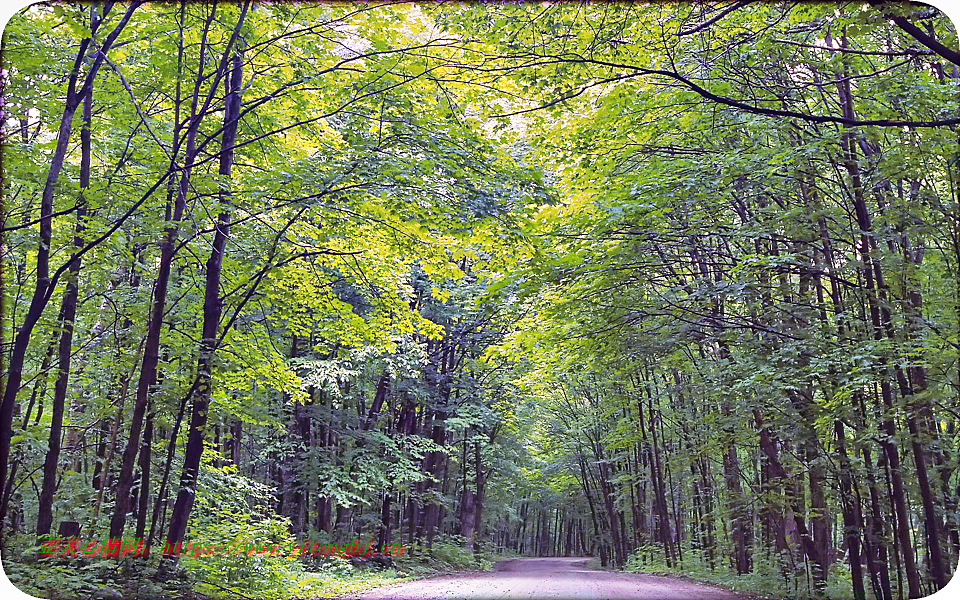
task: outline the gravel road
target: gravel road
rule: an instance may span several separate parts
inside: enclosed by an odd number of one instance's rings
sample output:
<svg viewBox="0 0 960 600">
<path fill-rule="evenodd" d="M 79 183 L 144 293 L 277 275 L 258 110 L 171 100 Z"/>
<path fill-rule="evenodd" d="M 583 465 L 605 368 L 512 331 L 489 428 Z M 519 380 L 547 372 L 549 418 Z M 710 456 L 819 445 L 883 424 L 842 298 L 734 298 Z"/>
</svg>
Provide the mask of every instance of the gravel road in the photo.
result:
<svg viewBox="0 0 960 600">
<path fill-rule="evenodd" d="M 591 569 L 587 567 L 588 558 L 530 558 L 505 561 L 497 564 L 494 572 L 450 575 L 382 587 L 349 598 L 367 600 L 436 600 L 473 599 L 477 600 L 538 599 L 583 599 L 706 600 L 748 600 L 745 596 L 715 587 L 672 577 L 621 573 Z"/>
</svg>

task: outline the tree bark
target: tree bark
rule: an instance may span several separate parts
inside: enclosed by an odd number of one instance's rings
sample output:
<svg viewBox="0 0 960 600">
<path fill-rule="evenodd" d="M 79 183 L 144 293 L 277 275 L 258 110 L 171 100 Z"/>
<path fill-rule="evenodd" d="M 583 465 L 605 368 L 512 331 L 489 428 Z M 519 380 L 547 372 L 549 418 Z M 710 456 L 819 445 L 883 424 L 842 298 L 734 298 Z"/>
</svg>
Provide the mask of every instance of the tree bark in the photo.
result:
<svg viewBox="0 0 960 600">
<path fill-rule="evenodd" d="M 43 469 L 43 479 L 39 501 L 36 533 L 38 537 L 49 534 L 51 529 L 53 500 L 57 484 L 57 472 L 60 459 L 62 426 L 70 369 L 78 296 L 81 261 L 76 259 L 69 269 L 60 311 L 61 330 L 58 353 L 58 375 L 55 385 L 48 448 Z M 86 203 L 84 196 L 90 184 L 92 87 L 90 85 L 82 101 L 81 154 L 80 177 L 80 196 L 77 202 L 74 248 L 78 250 L 84 246 L 83 233 L 85 227 Z M 95 21 L 95 8 L 91 8 L 92 20 Z"/>
<path fill-rule="evenodd" d="M 172 214 L 168 203 L 166 219 L 167 223 L 161 243 L 153 296 L 140 373 L 136 393 L 128 440 L 122 457 L 116 492 L 117 503 L 110 525 L 110 538 L 121 538 L 127 515 L 131 508 L 130 492 L 133 482 L 135 459 L 140 447 L 140 435 L 149 395 L 156 382 L 159 359 L 160 339 L 173 258 L 179 233 L 179 225 L 187 205 L 190 177 L 192 166 L 196 156 L 196 134 L 205 113 L 199 111 L 199 96 L 207 50 L 207 35 L 216 10 L 211 8 L 201 36 L 200 56 L 191 104 L 191 114 L 187 126 L 182 172 L 177 189 Z M 176 158 L 180 140 L 179 127 L 174 129 L 174 159 Z M 181 38 L 178 63 L 182 65 L 183 43 Z M 176 103 L 176 122 L 179 126 L 179 96 Z"/>
<path fill-rule="evenodd" d="M 220 285 L 223 259 L 231 222 L 230 180 L 234 159 L 234 149 L 241 102 L 242 74 L 242 49 L 239 44 L 233 55 L 231 71 L 225 79 L 225 108 L 219 170 L 223 182 L 220 192 L 221 211 L 218 218 L 210 256 L 206 264 L 205 288 L 201 348 L 198 363 L 197 383 L 193 393 L 193 407 L 179 490 L 171 516 L 167 540 L 173 548 L 182 541 L 195 497 L 204 437 L 206 429 L 211 391 L 214 355 L 217 348 L 222 302 L 220 295 Z M 178 553 L 164 553 L 159 573 L 169 572 L 176 563 Z M 244 19 L 242 12 L 236 28 Z"/>
<path fill-rule="evenodd" d="M 33 330 L 50 299 L 53 290 L 49 267 L 53 225 L 53 200 L 55 191 L 67 153 L 73 118 L 84 97 L 88 94 L 98 71 L 110 49 L 141 1 L 132 0 L 118 23 L 102 42 L 81 87 L 77 88 L 81 66 L 86 56 L 92 37 L 82 38 L 67 84 L 67 95 L 57 134 L 57 141 L 41 196 L 39 231 L 39 243 L 36 262 L 36 286 L 22 324 L 15 337 L 0 405 L 0 482 L 7 482 L 10 445 L 13 433 L 13 418 L 17 395 L 20 389 L 27 350 Z M 91 36 L 95 35 L 99 25 L 106 16 L 106 11 L 103 16 L 91 23 Z M 0 514 L 0 538 L 2 534 L 6 514 Z"/>
</svg>

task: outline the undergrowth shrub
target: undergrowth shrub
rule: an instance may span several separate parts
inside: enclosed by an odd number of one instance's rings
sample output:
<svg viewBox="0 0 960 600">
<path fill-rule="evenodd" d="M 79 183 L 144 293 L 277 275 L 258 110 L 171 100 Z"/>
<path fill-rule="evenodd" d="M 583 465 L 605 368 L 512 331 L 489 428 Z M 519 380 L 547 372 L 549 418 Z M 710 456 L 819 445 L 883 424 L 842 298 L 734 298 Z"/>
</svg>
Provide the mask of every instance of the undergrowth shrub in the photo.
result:
<svg viewBox="0 0 960 600">
<path fill-rule="evenodd" d="M 682 547 L 683 561 L 668 567 L 662 545 L 646 545 L 636 549 L 629 557 L 624 567 L 624 571 L 640 573 L 665 573 L 683 575 L 699 581 L 716 584 L 733 590 L 769 598 L 796 599 L 812 597 L 814 591 L 801 556 L 791 555 L 788 551 L 776 552 L 762 552 L 754 555 L 751 573 L 738 575 L 732 567 L 719 556 L 715 560 L 714 569 L 710 568 L 707 558 L 701 550 L 686 546 Z M 825 592 L 829 600 L 849 600 L 851 585 L 849 569 L 844 564 L 837 562 L 831 567 Z"/>
<path fill-rule="evenodd" d="M 304 570 L 299 560 L 290 551 L 298 542 L 290 532 L 289 518 L 275 516 L 272 507 L 275 491 L 271 486 L 253 480 L 239 473 L 234 465 L 217 466 L 205 460 L 199 475 L 198 490 L 184 542 L 197 542 L 222 548 L 233 547 L 233 551 L 194 556 L 185 554 L 180 557 L 180 566 L 187 576 L 198 581 L 198 591 L 215 596 L 239 591 L 246 595 L 255 596 L 269 592 L 278 596 L 286 596 L 291 586 L 303 576 Z"/>
</svg>

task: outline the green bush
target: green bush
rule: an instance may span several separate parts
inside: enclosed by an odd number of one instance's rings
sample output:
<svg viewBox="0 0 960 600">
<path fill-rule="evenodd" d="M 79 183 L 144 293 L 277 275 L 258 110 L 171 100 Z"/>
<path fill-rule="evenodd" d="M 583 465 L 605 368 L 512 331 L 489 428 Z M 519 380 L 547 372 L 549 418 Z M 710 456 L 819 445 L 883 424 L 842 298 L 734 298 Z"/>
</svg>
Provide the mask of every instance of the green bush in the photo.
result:
<svg viewBox="0 0 960 600">
<path fill-rule="evenodd" d="M 198 485 L 198 492 L 191 515 L 185 542 L 233 549 L 229 553 L 217 552 L 212 555 L 181 555 L 180 566 L 187 577 L 198 582 L 197 591 L 217 597 L 235 590 L 249 596 L 268 594 L 275 596 L 286 595 L 290 588 L 305 573 L 301 563 L 290 551 L 298 542 L 290 532 L 289 518 L 273 516 L 272 503 L 275 489 L 241 475 L 232 464 L 220 468 L 208 462 L 202 465 Z"/>
<path fill-rule="evenodd" d="M 108 588 L 131 598 L 185 597 L 197 582 L 185 574 L 178 578 L 161 584 L 153 581 L 152 577 L 159 562 L 159 552 L 147 559 L 130 557 L 119 560 L 114 559 L 58 556 L 45 558 L 37 558 L 40 546 L 35 544 L 35 538 L 31 535 L 20 534 L 5 539 L 3 568 L 11 581 L 21 591 L 37 597 L 74 600 L 89 597 L 99 589 Z"/>
<path fill-rule="evenodd" d="M 796 599 L 813 597 L 802 559 L 798 551 L 793 557 L 786 551 L 780 552 L 758 553 L 753 556 L 753 567 L 750 573 L 738 575 L 723 558 L 718 556 L 714 569 L 710 569 L 706 558 L 700 550 L 688 547 L 682 548 L 683 562 L 668 568 L 661 545 L 647 545 L 637 549 L 629 556 L 624 568 L 627 572 L 648 573 L 668 573 L 682 575 L 701 581 L 718 585 L 741 592 L 771 598 Z M 831 600 L 850 600 L 851 581 L 848 566 L 838 562 L 833 565 L 829 574 L 825 594 Z"/>
<path fill-rule="evenodd" d="M 487 571 L 492 570 L 493 563 L 500 558 L 491 551 L 473 552 L 465 546 L 465 541 L 462 536 L 454 535 L 438 536 L 433 543 L 432 548 L 428 548 L 424 545 L 417 543 L 405 547 L 403 554 L 393 558 L 393 563 L 400 572 L 422 575 L 448 571 L 482 570 Z"/>
</svg>

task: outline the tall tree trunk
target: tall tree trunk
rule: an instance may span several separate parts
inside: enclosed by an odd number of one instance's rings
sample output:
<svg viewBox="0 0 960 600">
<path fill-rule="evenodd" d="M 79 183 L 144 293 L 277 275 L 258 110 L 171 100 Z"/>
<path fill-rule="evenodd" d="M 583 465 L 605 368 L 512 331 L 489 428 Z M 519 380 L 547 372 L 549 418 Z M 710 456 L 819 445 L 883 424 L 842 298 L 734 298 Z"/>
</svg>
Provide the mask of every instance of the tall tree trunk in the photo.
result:
<svg viewBox="0 0 960 600">
<path fill-rule="evenodd" d="M 768 457 L 772 476 L 787 483 L 791 478 L 780 461 L 776 438 L 765 426 L 759 411 L 754 408 L 753 413 L 756 426 L 760 436 L 760 448 Z M 804 511 L 801 504 L 802 500 L 796 494 L 792 494 L 791 499 L 794 523 L 799 534 L 804 552 L 811 562 L 815 564 L 822 564 L 825 560 L 818 555 L 820 548 L 808 530 L 804 518 Z"/>
<path fill-rule="evenodd" d="M 852 181 L 851 191 L 855 215 L 860 232 L 858 244 L 863 263 L 863 271 L 866 282 L 866 290 L 875 340 L 881 340 L 885 334 L 884 323 L 890 320 L 883 317 L 878 298 L 882 289 L 880 264 L 875 255 L 875 243 L 870 215 L 864 197 L 864 189 L 858 163 L 854 134 L 847 128 L 841 137 L 841 148 L 843 155 L 843 164 Z M 913 557 L 913 549 L 907 524 L 908 514 L 898 452 L 895 444 L 896 428 L 891 417 L 883 418 L 882 428 L 886 436 L 882 446 L 890 471 L 893 490 L 893 501 L 896 514 L 896 527 L 901 559 L 907 575 L 909 595 L 912 599 L 921 597 L 920 580 Z M 879 366 L 881 393 L 886 413 L 890 415 L 894 409 L 889 379 L 891 372 L 884 358 Z M 844 116 L 853 116 L 852 98 L 848 79 L 837 84 Z M 924 460 L 918 462 L 918 470 L 925 470 Z"/>
<path fill-rule="evenodd" d="M 839 458 L 841 500 L 841 508 L 844 527 L 844 535 L 846 542 L 850 565 L 854 600 L 866 600 L 866 593 L 863 580 L 860 546 L 860 533 L 863 521 L 858 497 L 853 492 L 853 481 L 849 458 L 846 450 L 845 433 L 842 421 L 835 419 L 834 430 L 837 441 L 837 447 Z"/>
<path fill-rule="evenodd" d="M 723 452 L 722 463 L 727 495 L 727 507 L 731 517 L 731 535 L 734 546 L 734 567 L 738 574 L 745 574 L 750 572 L 752 568 L 752 529 L 748 508 L 740 480 L 740 464 L 736 446 L 733 440 L 733 418 L 729 404 L 725 400 L 721 407 L 721 415 L 725 422 L 721 425 L 727 449 Z"/>
<path fill-rule="evenodd" d="M 639 415 L 639 425 L 642 438 L 647 447 L 651 481 L 653 488 L 660 540 L 663 545 L 666 562 L 669 568 L 675 565 L 675 557 L 670 528 L 669 512 L 664 487 L 665 483 L 661 466 L 660 453 L 652 402 L 651 384 L 648 377 L 644 385 L 648 401 L 647 426 L 644 426 L 644 417 L 642 409 L 642 401 L 638 403 Z M 652 440 L 647 444 L 647 433 L 648 429 Z"/>
<path fill-rule="evenodd" d="M 134 463 L 140 447 L 141 429 L 149 395 L 156 382 L 160 355 L 160 339 L 173 258 L 179 233 L 179 225 L 187 205 L 191 171 L 196 155 L 196 135 L 204 115 L 199 106 L 200 87 L 204 77 L 204 68 L 207 51 L 207 36 L 216 11 L 212 7 L 201 34 L 200 55 L 196 80 L 192 96 L 190 116 L 187 126 L 183 165 L 172 212 L 168 200 L 166 218 L 167 223 L 160 246 L 160 254 L 141 367 L 137 386 L 129 437 L 122 457 L 116 492 L 117 503 L 110 525 L 110 538 L 121 538 L 127 515 L 131 509 L 130 491 L 134 477 Z M 180 141 L 180 128 L 175 126 L 173 160 L 177 157 Z M 179 126 L 179 75 L 175 106 L 175 121 Z M 179 47 L 178 72 L 183 61 L 183 39 Z M 181 22 L 183 18 L 183 11 L 181 7 Z"/>
<path fill-rule="evenodd" d="M 445 339 L 440 342 L 439 360 L 440 364 L 436 372 L 436 381 L 434 386 L 437 394 L 437 407 L 433 414 L 433 419 L 431 429 L 431 440 L 438 445 L 444 445 L 446 441 L 446 432 L 445 423 L 447 416 L 447 407 L 450 395 L 450 371 L 452 367 L 454 350 L 453 345 L 449 340 Z M 418 530 L 425 539 L 428 547 L 431 547 L 440 521 L 440 505 L 431 499 L 424 504 Z M 424 489 L 428 494 L 435 487 L 436 483 L 433 479 L 442 480 L 445 475 L 447 458 L 445 453 L 440 451 L 432 451 L 427 453 L 424 462 L 424 470 L 433 478 L 424 482 Z"/>
<path fill-rule="evenodd" d="M 148 402 L 148 409 L 139 463 L 140 473 L 140 485 L 137 512 L 136 538 L 142 540 L 145 532 L 150 493 L 150 478 L 155 405 L 152 400 Z"/>
<path fill-rule="evenodd" d="M 242 88 L 242 48 L 238 45 L 232 59 L 232 67 L 225 81 L 225 109 L 219 168 L 222 183 L 219 194 L 221 206 L 210 256 L 206 264 L 206 273 L 201 346 L 198 362 L 197 382 L 193 394 L 193 406 L 178 495 L 171 516 L 168 534 L 169 544 L 174 548 L 182 541 L 195 497 L 211 394 L 213 362 L 217 346 L 222 303 L 220 288 L 223 256 L 230 230 L 231 212 L 230 181 L 234 159 L 234 148 L 241 103 L 240 93 Z M 164 553 L 160 570 L 161 576 L 175 565 L 178 557 L 176 553 Z M 237 26 L 242 22 L 244 13 L 241 13 Z"/>
<path fill-rule="evenodd" d="M 16 398 L 21 386 L 27 349 L 34 329 L 51 297 L 55 282 L 51 280 L 49 265 L 53 225 L 54 194 L 67 153 L 74 115 L 82 100 L 89 92 L 98 71 L 110 49 L 141 1 L 132 0 L 118 23 L 102 42 L 81 87 L 77 88 L 80 77 L 80 70 L 93 37 L 86 37 L 82 39 L 68 79 L 66 99 L 57 134 L 57 141 L 41 196 L 39 230 L 39 242 L 36 261 L 36 286 L 22 324 L 15 337 L 0 405 L 0 482 L 7 482 L 10 445 L 13 433 L 13 420 Z M 95 35 L 107 12 L 90 23 L 90 36 Z M 2 534 L 5 515 L 0 513 L 0 538 Z"/>
<path fill-rule="evenodd" d="M 58 354 L 58 376 L 55 384 L 48 449 L 43 469 L 43 479 L 39 500 L 36 532 L 39 537 L 49 534 L 51 529 L 53 500 L 57 484 L 57 472 L 60 459 L 62 426 L 70 369 L 78 295 L 81 260 L 72 263 L 68 271 L 60 312 L 61 329 Z M 85 227 L 86 205 L 85 195 L 90 184 L 92 85 L 83 98 L 81 137 L 80 194 L 77 202 L 74 244 L 75 251 L 79 251 L 84 245 L 83 232 Z M 91 16 L 95 22 L 95 9 L 91 7 Z"/>
<path fill-rule="evenodd" d="M 286 451 L 279 463 L 280 489 L 280 500 L 277 512 L 290 518 L 293 531 L 298 532 L 302 526 L 299 518 L 301 491 L 302 486 L 296 474 L 298 452 Z M 286 441 L 294 448 L 304 441 L 300 433 L 299 420 L 300 407 L 295 404 L 289 402 L 289 397 L 285 397 L 285 401 L 282 409 L 287 426 Z M 290 359 L 298 357 L 299 347 L 299 341 L 296 335 L 293 335 L 291 340 Z M 286 415 L 286 407 L 289 403 L 290 407 L 290 414 Z"/>
</svg>

